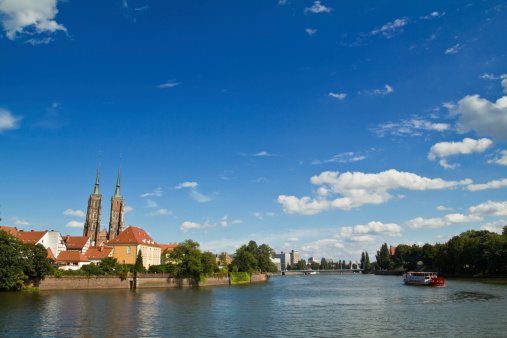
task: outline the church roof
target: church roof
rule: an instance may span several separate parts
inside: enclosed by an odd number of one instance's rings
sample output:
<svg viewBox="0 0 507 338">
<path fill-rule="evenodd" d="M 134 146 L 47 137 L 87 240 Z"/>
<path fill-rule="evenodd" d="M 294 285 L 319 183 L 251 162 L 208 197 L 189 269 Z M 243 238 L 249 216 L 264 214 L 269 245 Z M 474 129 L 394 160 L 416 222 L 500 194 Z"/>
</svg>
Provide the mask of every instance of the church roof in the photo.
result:
<svg viewBox="0 0 507 338">
<path fill-rule="evenodd" d="M 85 246 L 88 241 L 89 241 L 89 237 L 87 236 L 72 236 L 66 235 L 63 239 L 65 243 L 67 250 L 82 250 Z"/>
<path fill-rule="evenodd" d="M 0 226 L 0 230 L 2 230 L 17 237 L 18 237 L 19 233 L 16 227 L 10 227 Z"/>
<path fill-rule="evenodd" d="M 48 231 L 35 231 L 31 230 L 33 231 L 26 231 L 20 232 L 18 238 L 23 244 L 27 244 L 32 243 L 34 244 L 40 241 L 42 238 Z"/>
<path fill-rule="evenodd" d="M 102 259 L 108 257 L 111 253 L 112 252 L 112 248 L 110 248 L 102 246 L 98 247 L 99 246 L 91 246 L 86 252 L 84 255 L 90 260 L 95 259 L 93 260 Z"/>
<path fill-rule="evenodd" d="M 80 251 L 62 251 L 58 256 L 57 261 L 60 262 L 90 262 L 90 260 L 83 255 Z"/>
<path fill-rule="evenodd" d="M 113 239 L 107 242 L 106 245 L 128 244 L 147 245 L 153 246 L 160 247 L 143 229 L 136 227 L 130 226 Z"/>
</svg>

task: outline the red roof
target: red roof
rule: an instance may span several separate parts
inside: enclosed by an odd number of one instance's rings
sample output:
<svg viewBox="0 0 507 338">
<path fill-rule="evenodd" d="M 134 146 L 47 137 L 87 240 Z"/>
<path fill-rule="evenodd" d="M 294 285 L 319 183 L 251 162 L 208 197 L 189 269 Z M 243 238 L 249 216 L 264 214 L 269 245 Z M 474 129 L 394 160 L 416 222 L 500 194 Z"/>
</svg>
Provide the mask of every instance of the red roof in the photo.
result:
<svg viewBox="0 0 507 338">
<path fill-rule="evenodd" d="M 90 260 L 84 256 L 81 252 L 77 251 L 62 251 L 58 256 L 57 261 L 60 262 L 90 262 Z"/>
<path fill-rule="evenodd" d="M 392 256 L 396 255 L 395 254 L 396 248 L 398 247 L 394 246 L 390 246 L 389 250 L 389 254 Z"/>
<path fill-rule="evenodd" d="M 47 251 L 48 255 L 47 258 L 54 262 L 55 260 L 56 262 L 56 259 L 53 254 L 51 249 L 48 246 Z"/>
<path fill-rule="evenodd" d="M 85 246 L 88 241 L 89 241 L 89 237 L 87 236 L 72 236 L 66 235 L 63 239 L 66 245 L 68 251 L 69 250 L 82 250 Z"/>
<path fill-rule="evenodd" d="M 23 244 L 27 244 L 32 243 L 34 244 L 40 241 L 42 238 L 48 231 L 35 231 L 31 230 L 33 231 L 26 231 L 20 232 L 18 238 Z"/>
<path fill-rule="evenodd" d="M 108 257 L 112 251 L 112 248 L 110 248 L 102 246 L 100 247 L 96 246 L 92 246 L 86 251 L 85 255 L 88 259 L 92 260 L 93 259 L 97 260 L 98 259 L 102 259 Z"/>
<path fill-rule="evenodd" d="M 110 246 L 120 244 L 131 244 L 146 245 L 160 247 L 143 229 L 136 227 L 130 226 L 113 239 L 105 243 L 105 244 Z"/>
<path fill-rule="evenodd" d="M 0 230 L 2 230 L 17 237 L 18 237 L 19 233 L 16 227 L 10 227 L 0 226 Z"/>
<path fill-rule="evenodd" d="M 172 251 L 178 246 L 177 243 L 171 243 L 169 244 L 160 244 L 161 250 L 162 253 L 166 251 L 167 250 Z"/>
</svg>

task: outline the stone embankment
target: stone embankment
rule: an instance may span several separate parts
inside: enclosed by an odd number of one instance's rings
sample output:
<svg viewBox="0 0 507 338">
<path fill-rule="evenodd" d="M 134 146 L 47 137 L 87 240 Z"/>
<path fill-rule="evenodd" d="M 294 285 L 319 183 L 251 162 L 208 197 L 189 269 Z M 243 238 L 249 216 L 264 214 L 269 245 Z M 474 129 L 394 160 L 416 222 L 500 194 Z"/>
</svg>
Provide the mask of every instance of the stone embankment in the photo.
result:
<svg viewBox="0 0 507 338">
<path fill-rule="evenodd" d="M 63 276 L 59 277 L 51 276 L 47 276 L 39 282 L 39 287 L 40 291 L 51 290 L 96 289 L 116 289 L 139 288 L 167 288 L 196 287 L 226 285 L 237 284 L 232 281 L 231 276 L 215 277 L 207 277 L 205 280 L 197 282 L 192 279 L 187 279 L 173 278 L 168 274 L 139 274 L 136 276 L 130 272 L 125 280 L 123 280 L 116 276 L 92 276 L 88 277 L 82 276 Z M 251 274 L 249 283 L 263 282 L 267 280 L 267 274 Z"/>
</svg>

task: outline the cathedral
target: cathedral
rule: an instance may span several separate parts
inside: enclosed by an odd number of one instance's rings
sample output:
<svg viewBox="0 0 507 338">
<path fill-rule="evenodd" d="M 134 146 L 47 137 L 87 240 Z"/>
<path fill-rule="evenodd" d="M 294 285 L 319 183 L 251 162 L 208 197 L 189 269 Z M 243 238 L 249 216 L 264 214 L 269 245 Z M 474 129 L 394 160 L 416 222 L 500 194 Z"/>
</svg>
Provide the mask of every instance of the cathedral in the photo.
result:
<svg viewBox="0 0 507 338">
<path fill-rule="evenodd" d="M 84 226 L 83 236 L 90 237 L 91 246 L 102 246 L 106 241 L 114 239 L 117 236 L 124 230 L 124 202 L 120 192 L 120 176 L 121 164 L 119 167 L 116 188 L 114 194 L 111 199 L 111 206 L 109 226 L 109 232 L 104 229 L 100 230 L 102 202 L 102 196 L 99 191 L 100 162 L 97 171 L 95 186 L 93 192 L 89 198 L 85 223 Z"/>
</svg>

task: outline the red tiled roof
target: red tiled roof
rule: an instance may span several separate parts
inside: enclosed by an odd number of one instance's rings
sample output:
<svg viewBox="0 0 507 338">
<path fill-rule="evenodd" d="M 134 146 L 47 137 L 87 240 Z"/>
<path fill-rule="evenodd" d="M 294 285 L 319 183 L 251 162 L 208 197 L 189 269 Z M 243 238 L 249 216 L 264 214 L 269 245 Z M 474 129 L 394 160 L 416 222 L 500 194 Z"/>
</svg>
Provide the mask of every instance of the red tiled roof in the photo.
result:
<svg viewBox="0 0 507 338">
<path fill-rule="evenodd" d="M 51 249 L 48 246 L 47 250 L 48 254 L 47 258 L 54 262 L 55 260 L 56 262 L 56 259 L 53 254 Z"/>
<path fill-rule="evenodd" d="M 105 244 L 110 246 L 120 244 L 133 244 L 148 245 L 153 246 L 160 247 L 143 229 L 136 227 L 130 226 L 126 229 L 115 238 L 105 243 Z"/>
<path fill-rule="evenodd" d="M 16 227 L 10 227 L 0 226 L 0 230 L 2 230 L 17 237 L 18 237 L 19 233 Z"/>
<path fill-rule="evenodd" d="M 41 239 L 48 231 L 35 231 L 31 230 L 33 231 L 24 231 L 19 234 L 18 238 L 23 244 L 27 244 L 32 243 L 34 244 L 40 241 Z"/>
<path fill-rule="evenodd" d="M 398 247 L 394 246 L 390 246 L 389 250 L 389 254 L 392 256 L 396 255 L 395 254 L 396 248 Z"/>
<path fill-rule="evenodd" d="M 100 247 L 96 246 L 92 246 L 86 251 L 85 256 L 89 259 L 102 259 L 108 257 L 111 252 L 112 252 L 112 248 L 105 247 L 103 246 Z"/>
<path fill-rule="evenodd" d="M 67 250 L 82 250 L 86 244 L 88 242 L 89 238 L 88 236 L 70 236 L 68 235 L 63 238 L 67 248 Z"/>
<path fill-rule="evenodd" d="M 90 260 L 84 256 L 81 252 L 77 251 L 62 251 L 58 256 L 57 261 L 60 262 L 90 262 Z"/>
<path fill-rule="evenodd" d="M 177 243 L 172 243 L 168 244 L 160 244 L 161 250 L 162 253 L 167 250 L 172 251 L 178 246 Z"/>
</svg>

